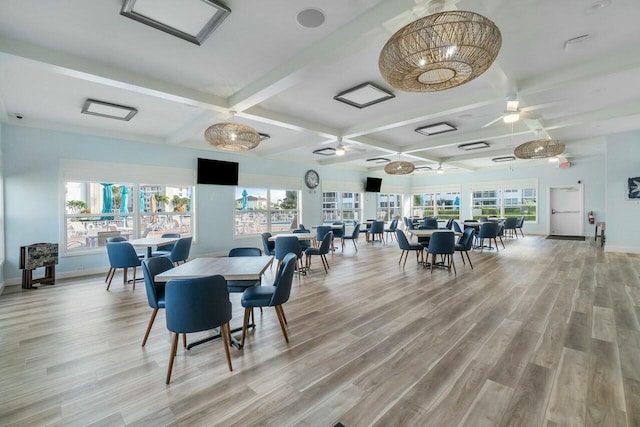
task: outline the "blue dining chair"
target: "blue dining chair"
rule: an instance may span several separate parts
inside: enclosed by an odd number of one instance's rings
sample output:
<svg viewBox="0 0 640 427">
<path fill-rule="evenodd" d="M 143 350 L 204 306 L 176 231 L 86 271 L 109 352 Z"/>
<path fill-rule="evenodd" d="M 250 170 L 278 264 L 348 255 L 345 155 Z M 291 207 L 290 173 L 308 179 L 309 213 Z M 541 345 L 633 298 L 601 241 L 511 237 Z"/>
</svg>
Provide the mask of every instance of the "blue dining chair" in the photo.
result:
<svg viewBox="0 0 640 427">
<path fill-rule="evenodd" d="M 302 262 L 302 252 L 300 246 L 299 240 L 297 237 L 287 236 L 282 237 L 277 237 L 275 244 L 275 257 L 278 261 L 277 266 L 278 271 L 283 260 L 288 253 L 294 253 L 298 257 L 299 263 L 298 271 L 299 275 L 303 269 Z"/>
<path fill-rule="evenodd" d="M 133 290 L 135 290 L 136 276 L 136 271 L 137 267 L 141 266 L 141 261 L 133 246 L 127 242 L 108 242 L 106 245 L 110 268 L 105 281 L 108 284 L 106 290 L 108 291 L 117 268 L 124 268 L 124 285 L 128 282 L 127 278 L 128 268 L 133 268 Z"/>
<path fill-rule="evenodd" d="M 360 228 L 361 224 L 357 221 L 354 225 L 354 228 L 351 235 L 345 235 L 342 240 L 350 240 L 353 242 L 356 252 L 358 251 L 357 242 L 359 238 Z"/>
<path fill-rule="evenodd" d="M 176 243 L 176 242 L 166 244 L 157 246 L 157 250 L 152 253 L 152 256 L 169 256 Z M 179 238 L 181 237 L 179 233 L 165 233 L 161 235 L 161 238 Z"/>
<path fill-rule="evenodd" d="M 397 227 L 398 219 L 396 218 L 392 220 L 389 226 L 389 228 L 385 228 L 384 231 L 386 233 L 387 237 L 387 240 L 390 236 L 393 241 L 393 234 L 395 234 Z"/>
<path fill-rule="evenodd" d="M 447 262 L 449 272 L 453 266 L 454 274 L 457 274 L 455 267 L 455 263 L 452 255 L 455 253 L 455 233 L 448 231 L 442 231 L 440 232 L 434 232 L 431 236 L 427 250 L 427 257 L 430 253 L 432 255 L 431 259 L 430 268 L 431 273 L 433 272 L 433 268 L 436 263 L 436 255 L 442 255 Z"/>
<path fill-rule="evenodd" d="M 460 237 L 458 241 L 455 246 L 455 250 L 460 252 L 463 264 L 466 264 L 464 257 L 464 254 L 466 254 L 468 260 L 472 269 L 473 269 L 473 266 L 469 256 L 469 251 L 472 247 L 474 238 L 475 230 L 474 228 L 467 228 Z"/>
<path fill-rule="evenodd" d="M 457 221 L 454 220 L 452 224 L 453 226 L 453 230 L 458 233 L 463 233 L 463 232 L 460 226 Z"/>
<path fill-rule="evenodd" d="M 264 254 L 266 255 L 270 255 L 274 256 L 275 254 L 275 242 L 271 241 L 269 241 L 269 238 L 272 237 L 272 234 L 268 232 L 261 233 L 261 237 L 263 245 Z"/>
<path fill-rule="evenodd" d="M 383 221 L 374 221 L 371 225 L 370 229 L 368 231 L 369 236 L 368 239 L 373 244 L 375 240 L 376 235 L 379 235 L 381 243 L 385 244 L 384 243 L 384 225 L 385 225 Z"/>
<path fill-rule="evenodd" d="M 191 244 L 192 244 L 192 237 L 185 237 L 179 239 L 175 244 L 168 256 L 171 261 L 176 265 L 186 262 L 189 256 Z M 157 254 L 160 256 L 165 256 L 167 255 L 161 254 Z M 156 256 L 153 252 L 151 256 Z"/>
<path fill-rule="evenodd" d="M 315 247 L 308 248 L 305 252 L 306 258 L 306 263 L 305 261 L 306 268 L 310 268 L 311 262 L 311 257 L 315 255 L 320 257 L 324 268 L 326 273 L 328 273 L 329 265 L 328 261 L 326 257 L 330 250 L 331 241 L 333 237 L 332 231 L 325 234 L 323 239 L 319 247 L 315 248 Z"/>
<path fill-rule="evenodd" d="M 402 252 L 400 257 L 399 264 L 401 263 L 404 255 L 404 263 L 402 264 L 403 268 L 405 267 L 407 258 L 408 258 L 408 253 L 412 251 L 416 252 L 417 261 L 420 262 L 420 258 L 422 255 L 424 248 L 421 244 L 410 243 L 402 230 L 396 230 L 396 239 Z"/>
<path fill-rule="evenodd" d="M 261 284 L 261 280 L 227 280 L 227 287 L 230 293 L 242 293 L 246 288 L 255 286 L 259 286 Z M 228 252 L 228 257 L 237 257 L 258 256 L 262 256 L 262 252 L 259 248 L 251 247 L 236 247 L 238 248 L 233 248 Z"/>
<path fill-rule="evenodd" d="M 154 279 L 156 275 L 174 268 L 174 265 L 168 257 L 157 257 L 146 259 L 142 261 L 142 266 L 146 292 L 149 306 L 153 309 L 144 338 L 143 337 L 142 347 L 146 346 L 145 345 L 155 320 L 158 310 L 165 308 L 165 282 L 156 282 Z M 186 334 L 184 339 L 186 342 Z"/>
<path fill-rule="evenodd" d="M 245 309 L 242 336 L 240 345 L 244 348 L 244 343 L 251 313 L 253 308 L 258 307 L 274 307 L 286 342 L 290 342 L 286 330 L 287 320 L 282 305 L 288 301 L 290 296 L 295 265 L 297 261 L 295 253 L 290 253 L 285 256 L 281 265 L 277 271 L 276 278 L 272 286 L 264 286 L 248 288 L 242 295 L 241 304 Z"/>
<path fill-rule="evenodd" d="M 436 219 L 430 218 L 425 218 L 422 222 L 420 226 L 421 228 L 426 229 L 438 229 L 438 223 Z"/>
<path fill-rule="evenodd" d="M 332 226 L 333 239 L 340 238 L 341 240 L 341 248 L 343 252 L 344 250 L 344 241 L 345 231 L 346 227 L 344 222 L 339 221 L 333 222 L 333 226 L 340 225 L 343 227 L 340 229 L 334 229 Z"/>
<path fill-rule="evenodd" d="M 299 240 L 299 243 L 301 251 L 303 252 L 308 248 L 311 246 L 310 241 L 306 240 Z M 297 233 L 304 234 L 311 234 L 310 230 L 304 229 L 296 229 L 291 232 L 294 234 L 299 234 Z"/>
<path fill-rule="evenodd" d="M 484 239 L 489 239 L 489 249 L 492 249 L 491 244 L 491 240 L 492 238 L 496 245 L 496 251 L 498 251 L 497 239 L 499 228 L 499 224 L 496 222 L 490 222 L 483 222 L 480 227 L 478 232 L 477 239 L 481 248 L 481 253 L 484 248 Z"/>
<path fill-rule="evenodd" d="M 519 230 L 523 238 L 525 237 L 523 232 L 522 230 L 524 223 L 525 219 L 524 216 L 520 216 L 522 217 L 518 217 L 518 219 L 516 229 Z"/>
<path fill-rule="evenodd" d="M 216 275 L 203 277 L 171 280 L 165 286 L 165 304 L 167 329 L 173 333 L 171 353 L 166 378 L 166 384 L 169 384 L 173 365 L 177 350 L 178 335 L 210 330 L 220 327 L 220 332 L 224 345 L 229 370 L 233 371 L 229 352 L 230 340 L 230 331 L 229 322 L 232 317 L 232 308 L 226 281 L 223 276 Z"/>
</svg>

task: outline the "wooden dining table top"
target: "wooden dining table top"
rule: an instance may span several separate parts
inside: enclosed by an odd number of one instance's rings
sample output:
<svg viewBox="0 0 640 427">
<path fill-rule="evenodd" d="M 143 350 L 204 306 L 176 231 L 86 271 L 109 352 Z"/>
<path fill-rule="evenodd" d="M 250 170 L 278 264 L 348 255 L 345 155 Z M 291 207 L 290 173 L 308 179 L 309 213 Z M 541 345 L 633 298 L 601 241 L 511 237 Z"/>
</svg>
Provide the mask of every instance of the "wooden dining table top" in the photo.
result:
<svg viewBox="0 0 640 427">
<path fill-rule="evenodd" d="M 443 232 L 449 232 L 454 234 L 458 236 L 462 235 L 462 233 L 451 231 L 453 230 L 443 229 L 411 229 L 410 228 L 409 233 L 418 237 L 429 237 L 433 235 L 434 233 Z"/>
<path fill-rule="evenodd" d="M 278 239 L 276 238 L 285 237 L 295 237 L 299 239 L 300 240 L 315 240 L 315 236 L 316 237 L 314 233 L 280 233 L 282 234 L 277 234 L 272 236 L 267 240 L 271 241 L 275 241 Z"/>
<path fill-rule="evenodd" d="M 155 276 L 155 281 L 164 282 L 174 279 L 194 278 L 213 275 L 221 275 L 227 280 L 258 280 L 273 261 L 273 256 L 266 256 L 233 257 L 210 257 L 196 258 Z"/>
</svg>

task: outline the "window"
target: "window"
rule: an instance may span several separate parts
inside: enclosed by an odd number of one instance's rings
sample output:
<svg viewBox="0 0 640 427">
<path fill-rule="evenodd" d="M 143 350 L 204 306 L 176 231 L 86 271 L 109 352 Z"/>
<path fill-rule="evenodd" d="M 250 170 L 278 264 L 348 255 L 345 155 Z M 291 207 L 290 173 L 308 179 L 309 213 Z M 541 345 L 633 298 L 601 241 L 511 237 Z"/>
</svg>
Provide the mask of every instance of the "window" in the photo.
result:
<svg viewBox="0 0 640 427">
<path fill-rule="evenodd" d="M 436 217 L 440 219 L 459 219 L 460 215 L 460 202 L 459 191 L 430 191 L 412 195 L 412 216 L 421 218 Z"/>
<path fill-rule="evenodd" d="M 183 236 L 192 235 L 191 209 L 193 188 L 188 186 L 173 186 L 125 183 L 115 183 L 76 181 L 67 181 L 63 184 L 65 188 L 64 212 L 66 236 L 65 252 L 80 253 L 98 249 L 105 246 L 108 237 L 122 236 L 128 240 L 139 237 L 159 237 L 165 233 L 177 233 Z"/>
<path fill-rule="evenodd" d="M 402 194 L 391 194 L 377 193 L 377 203 L 376 216 L 378 220 L 389 221 L 398 218 L 402 215 Z"/>
<path fill-rule="evenodd" d="M 236 187 L 235 194 L 235 236 L 258 234 L 264 232 L 281 232 L 297 226 L 299 209 L 299 190 L 292 190 Z"/>
<path fill-rule="evenodd" d="M 481 183 L 472 185 L 472 196 L 473 218 L 493 216 L 506 218 L 524 216 L 526 221 L 537 221 L 537 180 L 523 180 L 521 181 L 511 181 L 491 183 Z"/>
<path fill-rule="evenodd" d="M 322 210 L 323 222 L 328 223 L 336 221 L 342 221 L 346 223 L 351 223 L 361 220 L 361 192 L 322 192 Z"/>
</svg>

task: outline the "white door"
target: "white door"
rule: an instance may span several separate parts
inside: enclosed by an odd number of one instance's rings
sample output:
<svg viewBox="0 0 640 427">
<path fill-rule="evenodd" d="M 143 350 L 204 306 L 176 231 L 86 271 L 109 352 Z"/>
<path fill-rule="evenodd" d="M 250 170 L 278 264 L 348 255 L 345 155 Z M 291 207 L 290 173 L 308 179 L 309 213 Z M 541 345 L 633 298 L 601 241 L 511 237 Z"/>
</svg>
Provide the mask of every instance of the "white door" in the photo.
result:
<svg viewBox="0 0 640 427">
<path fill-rule="evenodd" d="M 557 235 L 567 235 L 580 236 L 584 235 L 583 212 L 583 196 L 582 185 L 557 188 L 550 188 L 550 205 L 551 209 L 550 216 L 550 234 Z"/>
</svg>

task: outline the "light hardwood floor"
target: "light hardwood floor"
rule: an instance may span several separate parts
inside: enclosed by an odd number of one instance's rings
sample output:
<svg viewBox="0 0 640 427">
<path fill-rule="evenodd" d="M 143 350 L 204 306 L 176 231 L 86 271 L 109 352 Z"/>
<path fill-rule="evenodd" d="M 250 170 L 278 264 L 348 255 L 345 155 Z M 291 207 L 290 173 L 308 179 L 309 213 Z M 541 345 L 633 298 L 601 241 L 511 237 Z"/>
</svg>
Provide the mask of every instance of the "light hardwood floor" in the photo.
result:
<svg viewBox="0 0 640 427">
<path fill-rule="evenodd" d="M 161 310 L 145 348 L 140 346 L 150 313 L 143 285 L 123 287 L 120 271 L 107 293 L 103 275 L 65 281 L 35 291 L 7 290 L 0 298 L 0 425 L 36 426 L 113 425 L 332 426 L 341 421 L 346 426 L 562 426 L 640 426 L 640 255 L 608 254 L 592 242 L 556 241 L 530 235 L 523 239 L 506 241 L 506 250 L 470 253 L 475 269 L 464 266 L 456 253 L 457 276 L 442 270 L 426 271 L 410 257 L 404 270 L 398 264 L 400 253 L 396 243 L 370 245 L 361 240 L 357 255 L 348 241 L 345 252 L 328 256 L 331 269 L 326 275 L 319 260 L 314 259 L 310 275 L 294 278 L 291 300 L 285 304 L 290 344 L 285 343 L 273 308 L 256 315 L 257 329 L 249 334 L 244 351 L 231 350 L 234 371 L 229 373 L 219 340 L 186 352 L 180 345 L 169 387 L 164 383 L 171 342 Z M 243 317 L 238 295 L 231 295 L 234 311 L 232 327 L 240 324 Z M 273 271 L 268 271 L 265 283 L 272 283 Z M 191 341 L 204 334 L 192 334 Z"/>
</svg>

